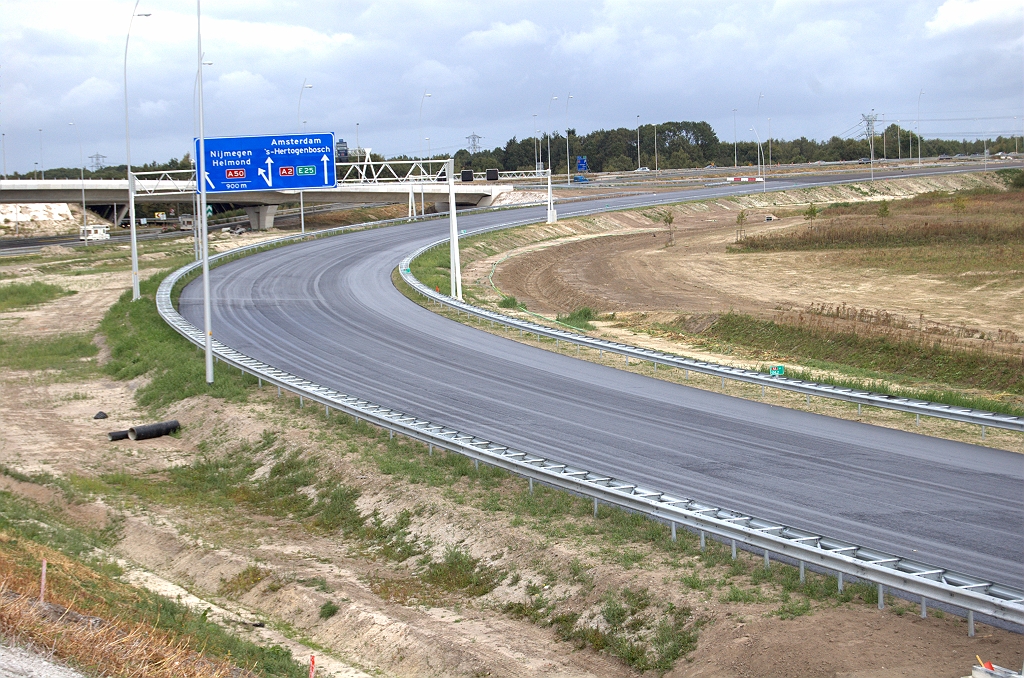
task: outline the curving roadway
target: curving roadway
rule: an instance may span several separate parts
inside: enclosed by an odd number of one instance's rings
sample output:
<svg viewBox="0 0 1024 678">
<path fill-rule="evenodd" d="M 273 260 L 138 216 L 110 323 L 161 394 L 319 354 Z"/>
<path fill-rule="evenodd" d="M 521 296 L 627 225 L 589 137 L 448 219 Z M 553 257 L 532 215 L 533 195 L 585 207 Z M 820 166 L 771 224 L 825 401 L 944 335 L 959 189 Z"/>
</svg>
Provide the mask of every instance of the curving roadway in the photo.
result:
<svg viewBox="0 0 1024 678">
<path fill-rule="evenodd" d="M 1024 584 L 1024 455 L 938 439 L 776 407 L 665 382 L 529 347 L 446 319 L 412 303 L 393 288 L 391 272 L 409 251 L 447 235 L 447 218 L 434 221 L 375 229 L 280 248 L 222 265 L 211 272 L 214 335 L 224 343 L 262 361 L 315 382 L 507 445 L 676 494 L 683 495 L 1015 586 Z M 590 211 L 749 192 L 735 186 L 560 205 L 560 218 Z M 543 207 L 460 216 L 459 228 L 469 231 L 525 220 L 544 220 Z M 202 292 L 197 280 L 180 295 L 180 313 L 202 328 Z M 809 177 L 771 182 L 773 190 L 808 186 Z"/>
</svg>

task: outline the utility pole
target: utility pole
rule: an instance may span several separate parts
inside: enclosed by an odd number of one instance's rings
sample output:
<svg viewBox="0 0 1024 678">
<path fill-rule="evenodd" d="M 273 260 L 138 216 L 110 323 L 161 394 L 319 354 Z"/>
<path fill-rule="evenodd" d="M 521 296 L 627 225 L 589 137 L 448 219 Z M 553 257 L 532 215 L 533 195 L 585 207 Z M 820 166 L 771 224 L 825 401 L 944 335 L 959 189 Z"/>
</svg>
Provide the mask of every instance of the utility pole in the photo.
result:
<svg viewBox="0 0 1024 678">
<path fill-rule="evenodd" d="M 873 182 L 874 143 L 875 131 L 875 126 L 878 116 L 874 113 L 872 108 L 872 113 L 868 115 L 862 114 L 862 119 L 865 125 L 865 133 L 869 142 L 871 174 L 871 179 Z"/>
</svg>

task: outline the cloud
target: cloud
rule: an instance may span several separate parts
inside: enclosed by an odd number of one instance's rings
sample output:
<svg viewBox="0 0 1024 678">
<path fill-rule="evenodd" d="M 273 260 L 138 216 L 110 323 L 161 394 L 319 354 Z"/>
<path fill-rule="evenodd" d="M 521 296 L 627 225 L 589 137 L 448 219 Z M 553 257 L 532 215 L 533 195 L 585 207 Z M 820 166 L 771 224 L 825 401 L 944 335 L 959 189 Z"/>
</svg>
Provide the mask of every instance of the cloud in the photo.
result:
<svg viewBox="0 0 1024 678">
<path fill-rule="evenodd" d="M 73 109 L 109 103 L 118 98 L 122 91 L 121 86 L 93 76 L 71 89 L 61 97 L 61 106 Z"/>
<path fill-rule="evenodd" d="M 928 34 L 934 36 L 960 30 L 984 23 L 999 21 L 1019 21 L 1022 8 L 1020 0 L 947 0 L 938 9 L 933 18 L 925 24 Z"/>
<path fill-rule="evenodd" d="M 517 45 L 542 43 L 544 39 L 544 32 L 539 26 L 531 21 L 525 19 L 513 24 L 492 23 L 490 29 L 472 31 L 463 37 L 461 42 L 469 47 L 478 48 L 492 48 L 509 47 Z"/>
</svg>

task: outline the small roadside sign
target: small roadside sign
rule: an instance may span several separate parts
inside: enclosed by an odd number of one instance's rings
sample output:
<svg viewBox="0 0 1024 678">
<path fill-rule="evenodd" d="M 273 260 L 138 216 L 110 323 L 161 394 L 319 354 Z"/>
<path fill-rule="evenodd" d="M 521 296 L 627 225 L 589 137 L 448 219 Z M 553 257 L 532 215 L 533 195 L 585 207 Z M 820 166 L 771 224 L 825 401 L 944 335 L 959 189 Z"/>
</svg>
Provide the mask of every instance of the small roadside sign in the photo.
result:
<svg viewBox="0 0 1024 678">
<path fill-rule="evenodd" d="M 206 189 L 211 193 L 223 193 L 270 190 L 298 190 L 337 187 L 335 160 L 335 141 L 333 133 L 316 134 L 289 134 L 262 136 L 217 137 L 204 139 Z M 199 138 L 194 139 L 195 157 L 199 156 Z"/>
<path fill-rule="evenodd" d="M 770 376 L 783 376 L 785 372 L 785 368 L 781 364 L 776 366 L 770 366 Z"/>
</svg>

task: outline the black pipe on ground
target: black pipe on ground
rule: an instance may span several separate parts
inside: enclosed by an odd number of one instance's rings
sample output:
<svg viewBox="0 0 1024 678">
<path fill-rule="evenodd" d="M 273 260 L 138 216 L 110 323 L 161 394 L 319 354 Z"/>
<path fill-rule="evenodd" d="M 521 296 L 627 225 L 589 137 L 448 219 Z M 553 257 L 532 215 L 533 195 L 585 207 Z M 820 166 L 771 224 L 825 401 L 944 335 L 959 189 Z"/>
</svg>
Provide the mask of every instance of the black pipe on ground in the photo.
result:
<svg viewBox="0 0 1024 678">
<path fill-rule="evenodd" d="M 129 435 L 129 430 L 122 430 L 120 431 L 112 431 L 108 433 L 108 439 L 111 441 L 116 441 L 121 440 L 128 439 Z"/>
<path fill-rule="evenodd" d="M 160 437 L 174 432 L 179 430 L 180 426 L 177 419 L 153 424 L 144 425 L 132 427 L 128 429 L 128 437 L 134 441 L 142 440 Z"/>
</svg>

